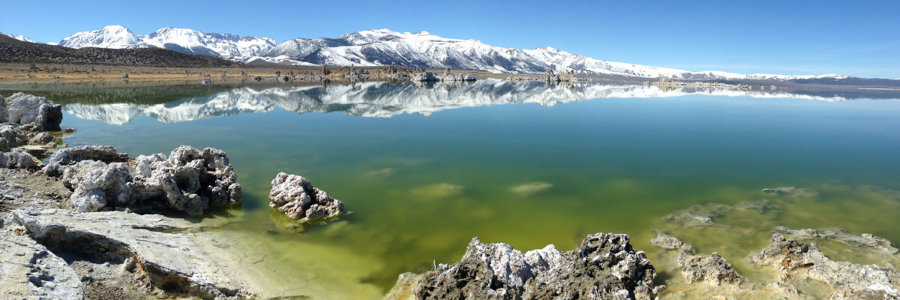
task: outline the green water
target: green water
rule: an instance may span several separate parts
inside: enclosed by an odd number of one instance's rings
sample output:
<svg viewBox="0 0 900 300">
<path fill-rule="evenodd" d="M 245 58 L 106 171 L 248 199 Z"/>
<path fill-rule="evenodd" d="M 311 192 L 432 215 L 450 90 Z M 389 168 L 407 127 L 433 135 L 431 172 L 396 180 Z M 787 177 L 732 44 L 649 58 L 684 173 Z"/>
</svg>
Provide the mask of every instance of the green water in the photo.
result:
<svg viewBox="0 0 900 300">
<path fill-rule="evenodd" d="M 900 102 L 892 100 L 821 101 L 812 99 L 736 97 L 691 94 L 666 97 L 566 99 L 566 95 L 592 98 L 589 87 L 546 87 L 529 83 L 522 86 L 499 83 L 421 95 L 421 88 L 410 85 L 370 85 L 350 89 L 313 87 L 300 91 L 283 89 L 236 92 L 214 90 L 184 99 L 176 91 L 171 100 L 151 92 L 152 101 L 128 100 L 136 104 L 127 109 L 108 100 L 91 100 L 93 94 L 109 96 L 102 88 L 72 93 L 53 91 L 66 106 L 63 126 L 79 129 L 65 140 L 69 145 L 108 144 L 130 154 L 167 153 L 180 144 L 224 149 L 228 154 L 246 194 L 242 209 L 233 211 L 232 223 L 222 230 L 233 234 L 236 246 L 264 253 L 264 259 L 246 267 L 257 271 L 272 287 L 272 294 L 308 295 L 317 298 L 381 298 L 402 272 L 423 272 L 436 263 L 457 261 L 474 235 L 486 242 L 505 242 L 525 251 L 553 243 L 563 250 L 571 249 L 587 234 L 597 232 L 629 233 L 636 248 L 645 249 L 653 262 L 662 253 L 648 244 L 654 228 L 663 228 L 694 244 L 701 253 L 717 251 L 753 277 L 744 257 L 764 247 L 776 224 L 797 228 L 843 227 L 855 233 L 868 232 L 900 242 Z M 266 205 L 271 178 L 280 171 L 308 176 L 315 185 L 344 202 L 351 212 L 340 221 L 299 232 Z M 741 230 L 718 228 L 676 228 L 661 219 L 673 211 L 708 202 L 731 204 L 768 198 L 780 207 L 776 215 L 733 214 L 716 221 Z M 817 195 L 799 202 L 761 193 L 763 187 L 796 186 L 815 191 Z M 552 106 L 527 103 L 536 95 L 554 94 Z M 492 101 L 454 109 L 453 100 L 468 101 L 481 97 Z M 375 107 L 391 111 L 378 117 L 359 116 Z M 422 109 L 433 103 L 441 103 L 440 109 Z M 401 112 L 429 110 L 428 115 Z M 834 255 L 852 260 L 854 255 Z"/>
</svg>

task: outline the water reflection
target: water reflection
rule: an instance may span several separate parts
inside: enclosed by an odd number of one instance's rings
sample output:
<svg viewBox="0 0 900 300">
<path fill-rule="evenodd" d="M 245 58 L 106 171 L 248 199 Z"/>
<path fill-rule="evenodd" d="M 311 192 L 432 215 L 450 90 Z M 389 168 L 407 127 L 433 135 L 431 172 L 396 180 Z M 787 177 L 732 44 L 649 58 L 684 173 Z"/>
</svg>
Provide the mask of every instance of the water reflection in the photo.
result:
<svg viewBox="0 0 900 300">
<path fill-rule="evenodd" d="M 521 103 L 534 103 L 547 106 L 568 102 L 602 98 L 644 98 L 675 97 L 693 94 L 724 96 L 746 96 L 758 98 L 798 98 L 829 101 L 837 101 L 866 95 L 858 93 L 816 92 L 698 88 L 661 89 L 655 86 L 633 85 L 609 85 L 583 82 L 565 85 L 548 85 L 542 82 L 512 82 L 488 79 L 465 85 L 431 85 L 425 86 L 409 83 L 366 82 L 353 85 L 302 86 L 280 87 L 257 87 L 247 86 L 216 90 L 210 90 L 208 95 L 182 98 L 166 103 L 109 103 L 105 101 L 93 101 L 82 96 L 63 106 L 66 111 L 82 119 L 97 120 L 112 124 L 125 124 L 140 116 L 147 116 L 166 123 L 174 123 L 206 118 L 228 116 L 243 113 L 262 113 L 271 111 L 277 108 L 298 113 L 309 113 L 342 112 L 349 115 L 365 117 L 390 117 L 400 114 L 421 114 L 426 116 L 439 111 L 456 108 Z M 877 97 L 882 94 L 867 95 Z"/>
</svg>

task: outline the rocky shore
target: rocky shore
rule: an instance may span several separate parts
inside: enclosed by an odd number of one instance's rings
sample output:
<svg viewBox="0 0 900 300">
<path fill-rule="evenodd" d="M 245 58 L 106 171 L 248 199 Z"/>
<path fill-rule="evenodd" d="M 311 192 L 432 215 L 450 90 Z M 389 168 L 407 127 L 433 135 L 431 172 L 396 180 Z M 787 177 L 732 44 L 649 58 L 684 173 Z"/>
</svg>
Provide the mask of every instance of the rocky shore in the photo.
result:
<svg viewBox="0 0 900 300">
<path fill-rule="evenodd" d="M 170 298 L 237 299 L 266 297 L 266 280 L 247 271 L 248 264 L 266 259 L 236 245 L 220 230 L 208 230 L 210 212 L 242 202 L 242 188 L 224 150 L 181 146 L 166 154 L 130 156 L 111 147 L 96 145 L 60 148 L 61 110 L 47 99 L 17 93 L 7 99 L 0 97 L 0 297 L 20 299 L 121 299 Z M 776 220 L 784 204 L 814 201 L 818 193 L 810 188 L 778 187 L 761 190 L 761 200 L 729 204 L 707 203 L 676 211 L 663 218 L 648 249 L 634 249 L 632 235 L 608 233 L 589 234 L 570 251 L 560 251 L 553 245 L 523 253 L 504 243 L 484 243 L 474 237 L 458 263 L 435 264 L 423 274 L 402 273 L 386 299 L 658 299 L 682 298 L 771 299 L 831 298 L 836 299 L 900 299 L 900 249 L 886 239 L 868 233 L 859 234 L 838 228 L 796 229 L 780 226 L 741 227 L 728 221 L 751 215 L 756 220 Z M 347 213 L 343 203 L 299 176 L 280 172 L 273 180 L 269 198 L 271 210 L 301 224 L 332 221 Z M 704 236 L 718 235 L 737 240 L 761 236 L 770 237 L 767 244 L 750 251 L 725 248 L 709 253 Z M 832 257 L 818 245 L 836 245 L 873 263 L 848 262 Z"/>
</svg>

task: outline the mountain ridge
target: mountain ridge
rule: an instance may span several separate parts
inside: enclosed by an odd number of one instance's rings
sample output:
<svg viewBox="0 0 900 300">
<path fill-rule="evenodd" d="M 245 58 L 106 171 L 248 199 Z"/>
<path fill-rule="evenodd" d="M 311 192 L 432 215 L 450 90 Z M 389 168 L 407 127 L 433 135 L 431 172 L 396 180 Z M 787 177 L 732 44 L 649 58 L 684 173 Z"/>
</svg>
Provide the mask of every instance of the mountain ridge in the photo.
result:
<svg viewBox="0 0 900 300">
<path fill-rule="evenodd" d="M 664 77 L 686 80 L 805 80 L 826 78 L 840 80 L 848 77 L 835 74 L 811 75 L 742 74 L 719 71 L 693 71 L 608 61 L 575 54 L 550 47 L 540 47 L 533 49 L 508 48 L 490 45 L 474 39 L 458 39 L 441 37 L 425 31 L 400 33 L 387 29 L 372 29 L 344 34 L 337 38 L 297 38 L 277 43 L 272 38 L 245 36 L 223 33 L 206 33 L 190 29 L 165 27 L 147 35 L 136 34 L 124 26 L 110 25 L 97 30 L 79 32 L 62 40 L 58 45 L 73 48 L 93 47 L 110 48 L 163 48 L 185 53 L 213 56 L 245 64 L 332 65 L 341 66 L 382 66 L 393 65 L 413 67 L 444 68 L 485 71 L 495 73 L 545 73 L 552 70 L 557 73 L 571 71 L 579 75 L 608 75 L 650 79 Z"/>
</svg>

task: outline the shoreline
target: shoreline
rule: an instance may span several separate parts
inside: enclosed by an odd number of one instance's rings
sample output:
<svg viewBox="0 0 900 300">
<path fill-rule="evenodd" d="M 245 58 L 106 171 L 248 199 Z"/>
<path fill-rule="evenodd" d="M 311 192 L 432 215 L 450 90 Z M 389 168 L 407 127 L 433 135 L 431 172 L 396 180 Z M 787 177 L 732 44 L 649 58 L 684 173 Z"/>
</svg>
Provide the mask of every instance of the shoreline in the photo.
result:
<svg viewBox="0 0 900 300">
<path fill-rule="evenodd" d="M 719 222 L 726 216 L 748 214 L 766 217 L 779 210 L 779 206 L 798 201 L 808 201 L 816 196 L 816 192 L 808 189 L 788 187 L 779 187 L 760 191 L 766 198 L 777 199 L 770 202 L 755 201 L 730 205 L 715 204 L 699 205 L 674 212 L 664 219 L 669 228 L 664 228 L 665 232 L 656 234 L 661 241 L 653 244 L 663 249 L 664 256 L 670 256 L 673 262 L 653 261 L 648 262 L 667 274 L 675 275 L 665 281 L 669 288 L 660 291 L 662 296 L 678 297 L 678 294 L 668 294 L 667 290 L 673 293 L 683 293 L 680 297 L 690 297 L 692 292 L 700 292 L 707 296 L 718 295 L 731 295 L 735 297 L 754 297 L 781 296 L 798 297 L 807 292 L 802 285 L 795 286 L 791 281 L 774 280 L 772 285 L 761 285 L 755 281 L 745 281 L 737 279 L 747 275 L 728 272 L 735 269 L 732 263 L 738 264 L 743 262 L 727 261 L 716 253 L 694 257 L 693 247 L 677 238 L 679 232 L 697 230 L 704 232 L 732 232 L 739 229 Z M 895 273 L 876 268 L 865 269 L 866 265 L 846 263 L 836 263 L 811 249 L 819 250 L 810 241 L 832 241 L 845 244 L 861 251 L 874 251 L 873 259 L 877 259 L 880 252 L 883 258 L 897 256 L 898 249 L 887 240 L 871 235 L 863 234 L 859 235 L 840 230 L 816 229 L 795 230 L 787 228 L 776 227 L 769 246 L 755 250 L 754 253 L 768 253 L 755 260 L 762 274 L 770 274 L 772 278 L 780 278 L 774 274 L 791 274 L 812 282 L 823 282 L 834 290 L 834 295 L 849 297 L 864 295 L 856 293 L 878 292 L 879 290 L 868 291 L 865 287 L 876 285 L 858 281 L 848 283 L 847 278 L 839 278 L 837 274 L 852 273 L 847 270 L 866 270 L 870 273 L 887 274 L 882 278 L 871 278 L 867 280 L 888 280 L 887 286 L 896 288 L 898 280 Z M 45 191 L 40 199 L 44 199 L 46 204 L 25 199 L 24 195 L 31 195 L 22 191 L 22 196 L 9 199 L 3 199 L 1 215 L 3 220 L 0 224 L 4 234 L 19 232 L 33 234 L 41 232 L 41 228 L 50 228 L 54 226 L 70 226 L 73 232 L 89 232 L 95 236 L 101 231 L 89 222 L 71 221 L 67 225 L 58 220 L 78 220 L 79 214 L 94 214 L 118 218 L 119 222 L 132 222 L 136 219 L 156 218 L 148 223 L 134 223 L 133 230 L 163 233 L 167 231 L 184 232 L 179 234 L 193 234 L 200 239 L 206 239 L 208 233 L 190 233 L 196 229 L 196 224 L 188 224 L 172 218 L 155 215 L 140 215 L 125 211 L 121 211 L 74 213 L 66 210 L 52 209 L 44 211 L 21 210 L 11 213 L 15 215 L 10 219 L 10 211 L 26 205 L 46 206 L 50 208 L 59 207 L 67 203 L 72 196 L 65 193 L 70 191 L 63 183 L 39 172 L 23 174 L 17 171 L 4 176 L 2 183 L 3 188 L 15 187 L 9 183 L 29 188 L 53 188 L 57 191 Z M 260 260 L 252 254 L 244 253 L 245 257 L 237 260 L 222 259 L 235 253 L 217 251 L 218 247 L 208 248 L 199 244 L 196 248 L 199 254 L 195 255 L 202 261 L 206 258 L 217 257 L 216 262 L 239 261 L 230 266 L 224 264 L 222 268 L 241 267 L 243 263 Z M 109 274 L 99 276 L 111 276 L 116 269 L 129 269 L 127 259 L 121 259 L 121 263 L 114 267 L 91 265 L 73 266 L 77 272 L 84 272 L 88 269 L 104 270 Z M 402 291 L 404 286 L 414 294 L 420 283 L 415 283 L 414 276 L 401 276 L 400 295 L 408 295 L 412 293 Z M 257 291 L 267 288 L 258 281 L 246 287 L 248 294 L 233 293 L 236 298 L 262 295 Z M 526 292 L 530 289 L 515 284 L 515 278 L 510 277 L 512 281 L 503 281 L 504 291 L 513 291 Z M 439 280 L 422 286 L 434 287 L 445 286 L 447 293 L 455 293 L 452 282 Z M 440 274 L 454 271 L 453 265 L 445 265 L 432 271 Z M 508 250 L 509 255 L 516 255 L 513 248 L 499 244 L 490 244 Z M 896 293 L 889 289 L 884 289 L 885 297 L 896 297 Z M 786 269 L 776 266 L 779 259 L 792 267 Z M 798 245 L 807 250 L 797 252 L 786 246 Z M 152 283 L 152 278 L 139 279 L 138 284 Z M 246 282 L 237 284 L 237 287 L 252 281 L 248 277 L 238 280 Z M 176 291 L 191 290 L 191 288 L 177 285 Z M 493 269 L 481 269 L 486 274 L 500 272 Z M 767 265 L 776 265 L 774 272 L 769 272 Z M 129 232 L 115 232 L 113 233 L 127 237 Z M 32 181 L 16 181 L 34 176 Z M 213 244 L 218 238 L 214 236 L 208 240 Z M 459 264 L 464 265 L 473 261 L 462 260 Z M 215 288 L 227 296 L 232 293 Z M 679 282 L 679 272 L 683 277 L 686 282 Z M 482 244 L 475 244 L 474 248 L 487 247 Z M 41 220 L 40 214 L 46 214 L 50 216 Z M 517 277 L 524 282 L 531 277 Z M 135 290 L 136 295 L 149 290 Z M 26 201 L 21 204 L 9 204 L 15 201 Z M 782 254 L 786 256 L 776 259 L 772 258 Z M 647 251 L 656 251 L 653 249 L 636 249 Z M 4 173 L 12 169 L 3 168 Z M 776 236 L 788 237 L 781 240 Z M 513 263 L 512 266 L 526 267 Z M 885 281 L 871 281 L 881 284 Z M 630 295 L 637 297 L 633 290 Z M 149 276 L 154 277 L 152 269 Z M 131 244 L 140 244 L 131 240 Z M 119 241 L 128 239 L 120 237 Z M 651 298 L 654 293 L 646 295 Z M 817 265 L 823 266 L 816 270 Z M 41 239 L 38 233 L 36 239 Z M 829 271 L 820 274 L 822 270 Z M 105 239 L 98 239 L 101 243 Z M 710 273 L 714 277 L 707 277 Z M 52 182 L 51 186 L 45 183 Z M 102 234 L 114 234 L 109 232 Z M 21 178 L 15 176 L 26 176 Z"/>
</svg>

